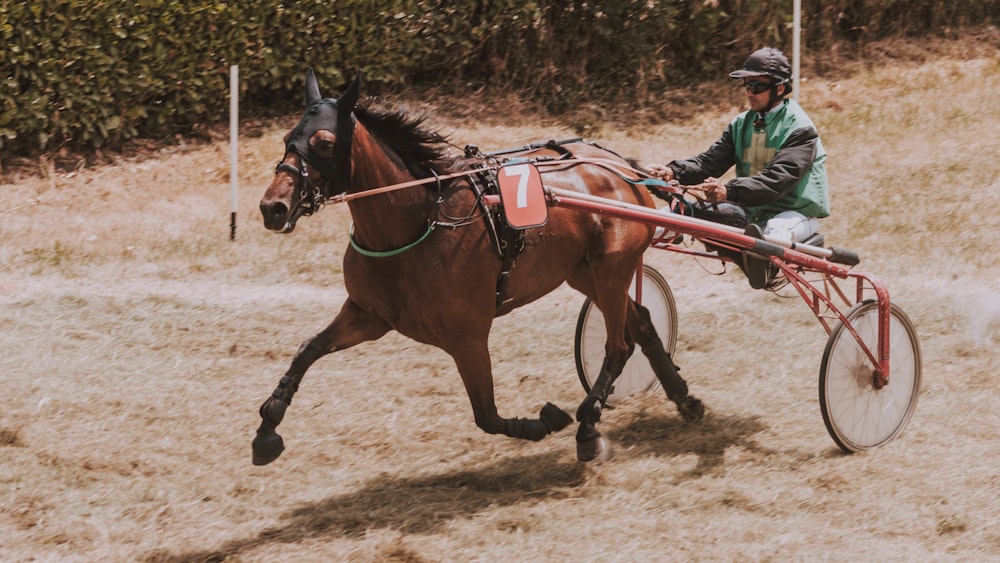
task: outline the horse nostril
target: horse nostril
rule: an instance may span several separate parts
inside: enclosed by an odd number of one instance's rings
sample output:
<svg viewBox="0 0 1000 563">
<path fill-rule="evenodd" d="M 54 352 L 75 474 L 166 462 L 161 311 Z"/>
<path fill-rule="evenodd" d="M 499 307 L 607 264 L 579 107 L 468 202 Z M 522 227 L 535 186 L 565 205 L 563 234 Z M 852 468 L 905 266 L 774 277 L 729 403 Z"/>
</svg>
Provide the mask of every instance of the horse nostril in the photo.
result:
<svg viewBox="0 0 1000 563">
<path fill-rule="evenodd" d="M 260 207 L 263 216 L 266 223 L 270 223 L 283 222 L 288 212 L 288 208 L 283 202 L 273 202 L 268 204 L 262 203 Z"/>
</svg>

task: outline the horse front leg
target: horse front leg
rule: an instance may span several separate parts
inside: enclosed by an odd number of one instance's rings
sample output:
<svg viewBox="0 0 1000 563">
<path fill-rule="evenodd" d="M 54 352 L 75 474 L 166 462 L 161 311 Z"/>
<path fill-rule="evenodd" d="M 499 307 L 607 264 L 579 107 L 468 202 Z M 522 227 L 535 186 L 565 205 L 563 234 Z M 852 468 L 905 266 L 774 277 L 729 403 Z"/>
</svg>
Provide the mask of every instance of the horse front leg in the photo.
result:
<svg viewBox="0 0 1000 563">
<path fill-rule="evenodd" d="M 274 430 L 281 422 L 304 375 L 311 365 L 323 356 L 333 352 L 346 349 L 360 343 L 378 339 L 390 330 L 389 325 L 379 317 L 361 310 L 354 302 L 348 299 L 335 319 L 326 329 L 307 341 L 299 348 L 288 369 L 269 398 L 261 405 L 259 412 L 262 420 L 252 444 L 253 455 L 252 459 L 253 465 L 265 465 L 275 460 L 284 450 L 283 438 Z"/>
<path fill-rule="evenodd" d="M 539 441 L 549 434 L 562 430 L 572 422 L 571 416 L 552 403 L 546 403 L 542 408 L 537 419 L 514 418 L 506 419 L 500 416 L 496 407 L 490 357 L 486 337 L 455 346 L 450 353 L 455 361 L 472 406 L 475 422 L 478 427 L 489 434 L 501 434 L 515 438 Z"/>
</svg>

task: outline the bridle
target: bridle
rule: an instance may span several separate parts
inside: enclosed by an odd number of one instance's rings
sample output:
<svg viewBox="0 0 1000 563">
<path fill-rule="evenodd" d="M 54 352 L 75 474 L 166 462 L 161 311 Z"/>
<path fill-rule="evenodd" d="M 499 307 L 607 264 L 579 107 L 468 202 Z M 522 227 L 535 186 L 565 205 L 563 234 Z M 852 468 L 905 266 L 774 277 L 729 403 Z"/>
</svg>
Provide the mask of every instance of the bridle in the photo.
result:
<svg viewBox="0 0 1000 563">
<path fill-rule="evenodd" d="M 297 203 L 302 215 L 310 215 L 317 211 L 335 194 L 348 192 L 351 176 L 351 166 L 350 155 L 356 118 L 352 110 L 348 119 L 336 119 L 338 109 L 336 99 L 326 98 L 317 101 L 310 106 L 300 122 L 291 132 L 286 142 L 285 155 L 293 153 L 299 157 L 299 166 L 288 163 L 283 160 L 276 165 L 275 174 L 281 171 L 288 172 L 296 178 L 295 192 L 298 199 Z M 336 121 L 336 139 L 333 158 L 324 158 L 316 154 L 309 145 L 309 141 L 316 131 L 330 128 L 328 122 L 332 116 Z M 318 182 L 308 172 L 309 165 L 320 171 L 321 177 Z M 314 118 L 318 118 L 316 123 L 310 123 Z"/>
<path fill-rule="evenodd" d="M 296 203 L 299 208 L 304 210 L 302 214 L 308 216 L 319 210 L 330 196 L 327 192 L 327 182 L 315 182 L 308 174 L 306 161 L 300 158 L 303 163 L 302 169 L 286 162 L 279 162 L 276 167 L 275 174 L 281 171 L 286 171 L 299 179 L 296 183 L 295 192 L 298 200 Z"/>
</svg>

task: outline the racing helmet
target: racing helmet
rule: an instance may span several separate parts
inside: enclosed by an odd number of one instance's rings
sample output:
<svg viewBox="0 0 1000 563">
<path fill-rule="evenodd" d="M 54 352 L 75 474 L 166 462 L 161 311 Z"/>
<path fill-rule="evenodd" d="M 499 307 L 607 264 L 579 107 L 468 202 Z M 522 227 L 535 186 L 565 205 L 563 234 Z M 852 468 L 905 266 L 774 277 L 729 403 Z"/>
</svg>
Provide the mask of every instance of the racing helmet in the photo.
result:
<svg viewBox="0 0 1000 563">
<path fill-rule="evenodd" d="M 785 84 L 785 96 L 792 91 L 792 74 L 791 67 L 787 58 L 779 49 L 767 47 L 755 50 L 746 60 L 741 69 L 731 72 L 728 76 L 733 79 L 764 75 L 772 77 L 775 81 L 775 85 Z"/>
</svg>

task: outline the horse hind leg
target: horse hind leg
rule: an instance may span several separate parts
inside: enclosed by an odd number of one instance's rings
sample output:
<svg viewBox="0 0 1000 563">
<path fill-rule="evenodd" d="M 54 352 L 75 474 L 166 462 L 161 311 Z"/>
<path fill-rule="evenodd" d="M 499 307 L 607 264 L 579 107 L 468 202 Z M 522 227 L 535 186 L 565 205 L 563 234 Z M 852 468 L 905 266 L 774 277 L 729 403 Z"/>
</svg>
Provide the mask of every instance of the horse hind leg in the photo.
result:
<svg viewBox="0 0 1000 563">
<path fill-rule="evenodd" d="M 613 307 L 614 298 L 604 300 L 607 310 L 603 310 L 607 331 L 607 339 L 605 347 L 605 357 L 600 371 L 587 396 L 577 410 L 576 418 L 580 425 L 576 436 L 577 448 L 577 457 L 580 462 L 609 460 L 612 455 L 610 444 L 595 427 L 600 420 L 607 398 L 613 388 L 614 382 L 621 373 L 628 358 L 634 350 L 634 343 L 626 327 L 625 318 L 626 307 Z"/>
<path fill-rule="evenodd" d="M 598 262 L 593 257 L 572 276 L 567 280 L 568 284 L 590 298 L 600 309 L 604 317 L 606 330 L 605 357 L 598 376 L 591 386 L 590 392 L 577 409 L 576 419 L 579 423 L 576 439 L 578 460 L 583 462 L 609 460 L 612 455 L 610 444 L 596 428 L 615 381 L 621 373 L 628 358 L 634 351 L 634 342 L 627 328 L 628 300 L 627 287 L 634 268 L 623 270 L 618 263 Z M 603 272 L 602 276 L 595 276 L 595 272 Z M 615 272 L 624 274 L 616 277 Z"/>
<path fill-rule="evenodd" d="M 502 418 L 498 413 L 495 400 L 490 358 L 486 339 L 481 339 L 474 342 L 467 342 L 454 347 L 455 352 L 451 353 L 469 397 L 477 427 L 490 434 L 500 434 L 514 438 L 538 441 L 550 434 L 562 430 L 572 422 L 571 416 L 552 403 L 545 403 L 536 419 L 520 418 Z"/>
<path fill-rule="evenodd" d="M 577 410 L 576 418 L 580 425 L 576 436 L 577 446 L 577 459 L 583 462 L 608 460 L 612 455 L 611 445 L 596 428 L 596 423 L 600 421 L 603 409 L 612 388 L 614 381 L 621 372 L 628 354 L 623 357 L 606 355 L 600 372 L 589 393 Z"/>
<path fill-rule="evenodd" d="M 252 444 L 253 455 L 252 459 L 253 465 L 266 465 L 279 457 L 284 449 L 283 438 L 274 430 L 281 422 L 304 375 L 311 365 L 324 355 L 353 346 L 362 342 L 374 340 L 384 335 L 390 328 L 383 320 L 359 309 L 352 301 L 348 300 L 332 323 L 325 329 L 314 337 L 308 340 L 299 348 L 288 369 L 271 395 L 260 407 L 259 412 L 262 420 Z"/>
<path fill-rule="evenodd" d="M 689 394 L 688 385 L 679 374 L 679 368 L 673 361 L 670 354 L 666 351 L 652 323 L 648 309 L 632 301 L 634 314 L 629 316 L 635 321 L 630 324 L 631 332 L 635 337 L 637 343 L 646 357 L 670 400 L 675 403 L 681 416 L 686 420 L 691 421 L 700 420 L 704 414 L 704 406 L 700 400 Z"/>
</svg>

